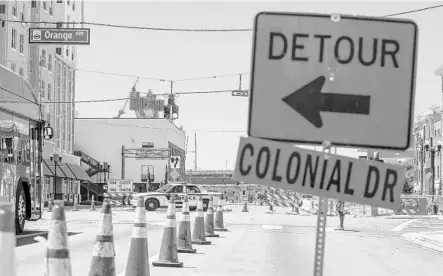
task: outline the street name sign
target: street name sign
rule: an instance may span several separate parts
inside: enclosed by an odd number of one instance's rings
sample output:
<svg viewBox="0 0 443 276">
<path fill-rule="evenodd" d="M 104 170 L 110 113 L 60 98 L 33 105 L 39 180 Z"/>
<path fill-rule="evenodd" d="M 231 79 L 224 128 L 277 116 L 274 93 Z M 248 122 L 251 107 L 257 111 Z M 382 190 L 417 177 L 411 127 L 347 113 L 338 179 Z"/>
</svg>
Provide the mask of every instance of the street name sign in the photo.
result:
<svg viewBox="0 0 443 276">
<path fill-rule="evenodd" d="M 405 178 L 404 168 L 389 164 L 352 158 L 331 154 L 326 157 L 325 153 L 299 148 L 290 144 L 256 138 L 249 138 L 241 137 L 233 178 L 237 181 L 266 185 L 271 187 L 284 189 L 305 194 L 309 194 L 384 208 L 396 210 L 400 207 L 401 201 L 400 197 Z"/>
<path fill-rule="evenodd" d="M 120 193 L 125 192 L 132 193 L 133 191 L 133 180 L 119 179 L 112 179 L 108 181 L 107 192 L 110 193 Z"/>
<path fill-rule="evenodd" d="M 77 45 L 90 45 L 90 28 L 29 28 L 29 43 L 52 44 Z"/>
<path fill-rule="evenodd" d="M 249 93 L 249 91 L 247 90 L 236 90 L 232 91 L 232 96 L 247 97 L 248 97 Z"/>
<path fill-rule="evenodd" d="M 410 144 L 414 102 L 418 30 L 417 26 L 413 21 L 407 20 L 355 16 L 262 12 L 255 17 L 249 107 L 248 135 L 253 137 L 299 143 L 320 144 L 324 141 L 329 141 L 335 146 L 349 146 L 367 148 L 406 150 Z"/>
</svg>

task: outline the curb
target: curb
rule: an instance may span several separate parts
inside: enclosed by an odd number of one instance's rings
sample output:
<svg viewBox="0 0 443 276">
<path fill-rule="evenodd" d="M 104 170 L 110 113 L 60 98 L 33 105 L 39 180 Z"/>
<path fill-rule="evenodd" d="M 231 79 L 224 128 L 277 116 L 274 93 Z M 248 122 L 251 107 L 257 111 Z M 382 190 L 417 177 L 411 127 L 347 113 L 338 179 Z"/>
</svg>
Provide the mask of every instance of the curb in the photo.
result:
<svg viewBox="0 0 443 276">
<path fill-rule="evenodd" d="M 411 215 L 407 216 L 386 216 L 387 219 L 443 219 L 442 216 L 436 215 Z"/>
<path fill-rule="evenodd" d="M 420 234 L 416 233 L 406 233 L 408 234 L 404 234 L 399 238 L 408 243 L 415 245 L 419 247 L 424 248 L 437 253 L 443 254 L 443 244 L 439 246 L 433 242 L 430 242 L 430 240 L 421 236 Z"/>
</svg>

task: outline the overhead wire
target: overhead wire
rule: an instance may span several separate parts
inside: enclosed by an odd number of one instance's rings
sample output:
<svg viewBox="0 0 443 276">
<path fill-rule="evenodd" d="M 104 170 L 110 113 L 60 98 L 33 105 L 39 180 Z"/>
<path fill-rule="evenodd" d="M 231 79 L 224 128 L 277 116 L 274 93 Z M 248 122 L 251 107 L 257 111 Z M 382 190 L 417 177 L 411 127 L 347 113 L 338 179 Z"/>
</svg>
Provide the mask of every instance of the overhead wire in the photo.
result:
<svg viewBox="0 0 443 276">
<path fill-rule="evenodd" d="M 222 33 L 231 32 L 248 32 L 253 30 L 250 28 L 232 28 L 210 29 L 181 28 L 168 28 L 156 27 L 140 26 L 117 24 L 106 23 L 92 22 L 82 21 L 84 22 L 66 22 L 60 21 L 56 22 L 46 21 L 29 21 L 15 20 L 3 19 L 2 21 L 19 23 L 32 24 L 59 24 L 84 25 L 96 26 L 116 28 L 131 29 L 143 30 L 152 31 L 177 32 L 224 32 Z M 443 7 L 443 3 L 439 5 L 430 6 L 423 8 L 417 9 L 396 13 L 380 16 L 381 17 L 389 17 L 408 14 L 415 13 L 428 10 L 435 9 Z"/>
<path fill-rule="evenodd" d="M 1 21 L 21 23 L 48 24 L 72 24 L 79 25 L 81 24 L 97 26 L 104 26 L 118 28 L 138 29 L 158 31 L 168 31 L 207 32 L 215 32 L 250 31 L 253 29 L 190 29 L 168 28 L 145 27 L 139 26 L 134 26 L 111 24 L 92 22 L 58 22 L 36 21 L 6 20 L 0 20 Z M 143 77 L 127 74 L 106 72 L 94 70 L 83 69 L 77 68 L 76 71 L 109 75 L 125 77 L 137 77 L 141 79 L 152 80 L 163 82 L 179 82 L 227 77 L 250 74 L 248 72 L 219 75 L 210 76 L 178 79 L 174 80 L 150 77 Z M 83 103 L 106 102 L 110 102 L 126 100 L 130 99 L 126 97 L 124 98 L 93 100 L 63 101 L 47 101 L 44 103 Z M 417 9 L 396 13 L 384 15 L 380 17 L 389 17 L 414 13 L 443 7 L 443 3 L 439 5 L 430 6 L 423 8 Z M 234 90 L 212 90 L 214 91 L 186 92 L 174 92 L 174 94 L 182 95 L 191 94 L 200 94 L 223 93 L 230 92 Z M 22 97 L 2 87 L 0 88 L 17 96 Z M 162 94 L 155 94 L 160 96 L 169 95 L 169 93 L 164 93 Z M 35 103 L 23 97 L 22 98 L 31 103 Z M 0 102 L 15 102 L 5 100 Z M 24 103 L 20 101 L 14 101 L 18 103 Z"/>
</svg>

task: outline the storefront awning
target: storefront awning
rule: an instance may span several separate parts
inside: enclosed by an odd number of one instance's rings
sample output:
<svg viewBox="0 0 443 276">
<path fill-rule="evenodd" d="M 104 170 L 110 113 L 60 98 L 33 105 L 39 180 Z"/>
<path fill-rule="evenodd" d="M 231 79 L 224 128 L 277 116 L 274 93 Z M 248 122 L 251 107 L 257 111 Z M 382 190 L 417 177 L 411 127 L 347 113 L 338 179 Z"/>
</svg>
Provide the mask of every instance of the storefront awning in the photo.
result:
<svg viewBox="0 0 443 276">
<path fill-rule="evenodd" d="M 91 178 L 87 175 L 85 169 L 78 165 L 70 164 L 66 164 L 68 169 L 76 176 L 76 179 L 83 181 L 88 181 L 92 182 Z"/>
<path fill-rule="evenodd" d="M 56 169 L 55 163 L 48 159 L 43 159 L 43 167 L 44 175 L 49 176 L 55 176 L 56 173 L 57 177 L 68 178 L 76 178 L 69 175 L 69 176 L 65 174 L 64 170 L 61 170 L 65 167 L 66 167 L 65 163 L 57 162 L 57 167 Z"/>
</svg>

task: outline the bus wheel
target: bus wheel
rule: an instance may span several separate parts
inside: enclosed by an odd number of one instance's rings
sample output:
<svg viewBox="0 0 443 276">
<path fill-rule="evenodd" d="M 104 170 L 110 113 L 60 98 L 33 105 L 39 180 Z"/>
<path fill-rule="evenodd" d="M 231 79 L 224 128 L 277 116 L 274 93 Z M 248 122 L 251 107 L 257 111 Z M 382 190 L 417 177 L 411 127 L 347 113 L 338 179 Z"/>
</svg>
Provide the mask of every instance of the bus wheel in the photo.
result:
<svg viewBox="0 0 443 276">
<path fill-rule="evenodd" d="M 25 223 L 26 219 L 26 198 L 24 189 L 22 183 L 19 183 L 17 187 L 16 201 L 15 204 L 15 213 L 16 213 L 15 217 L 16 234 L 21 234 L 24 230 Z"/>
</svg>

